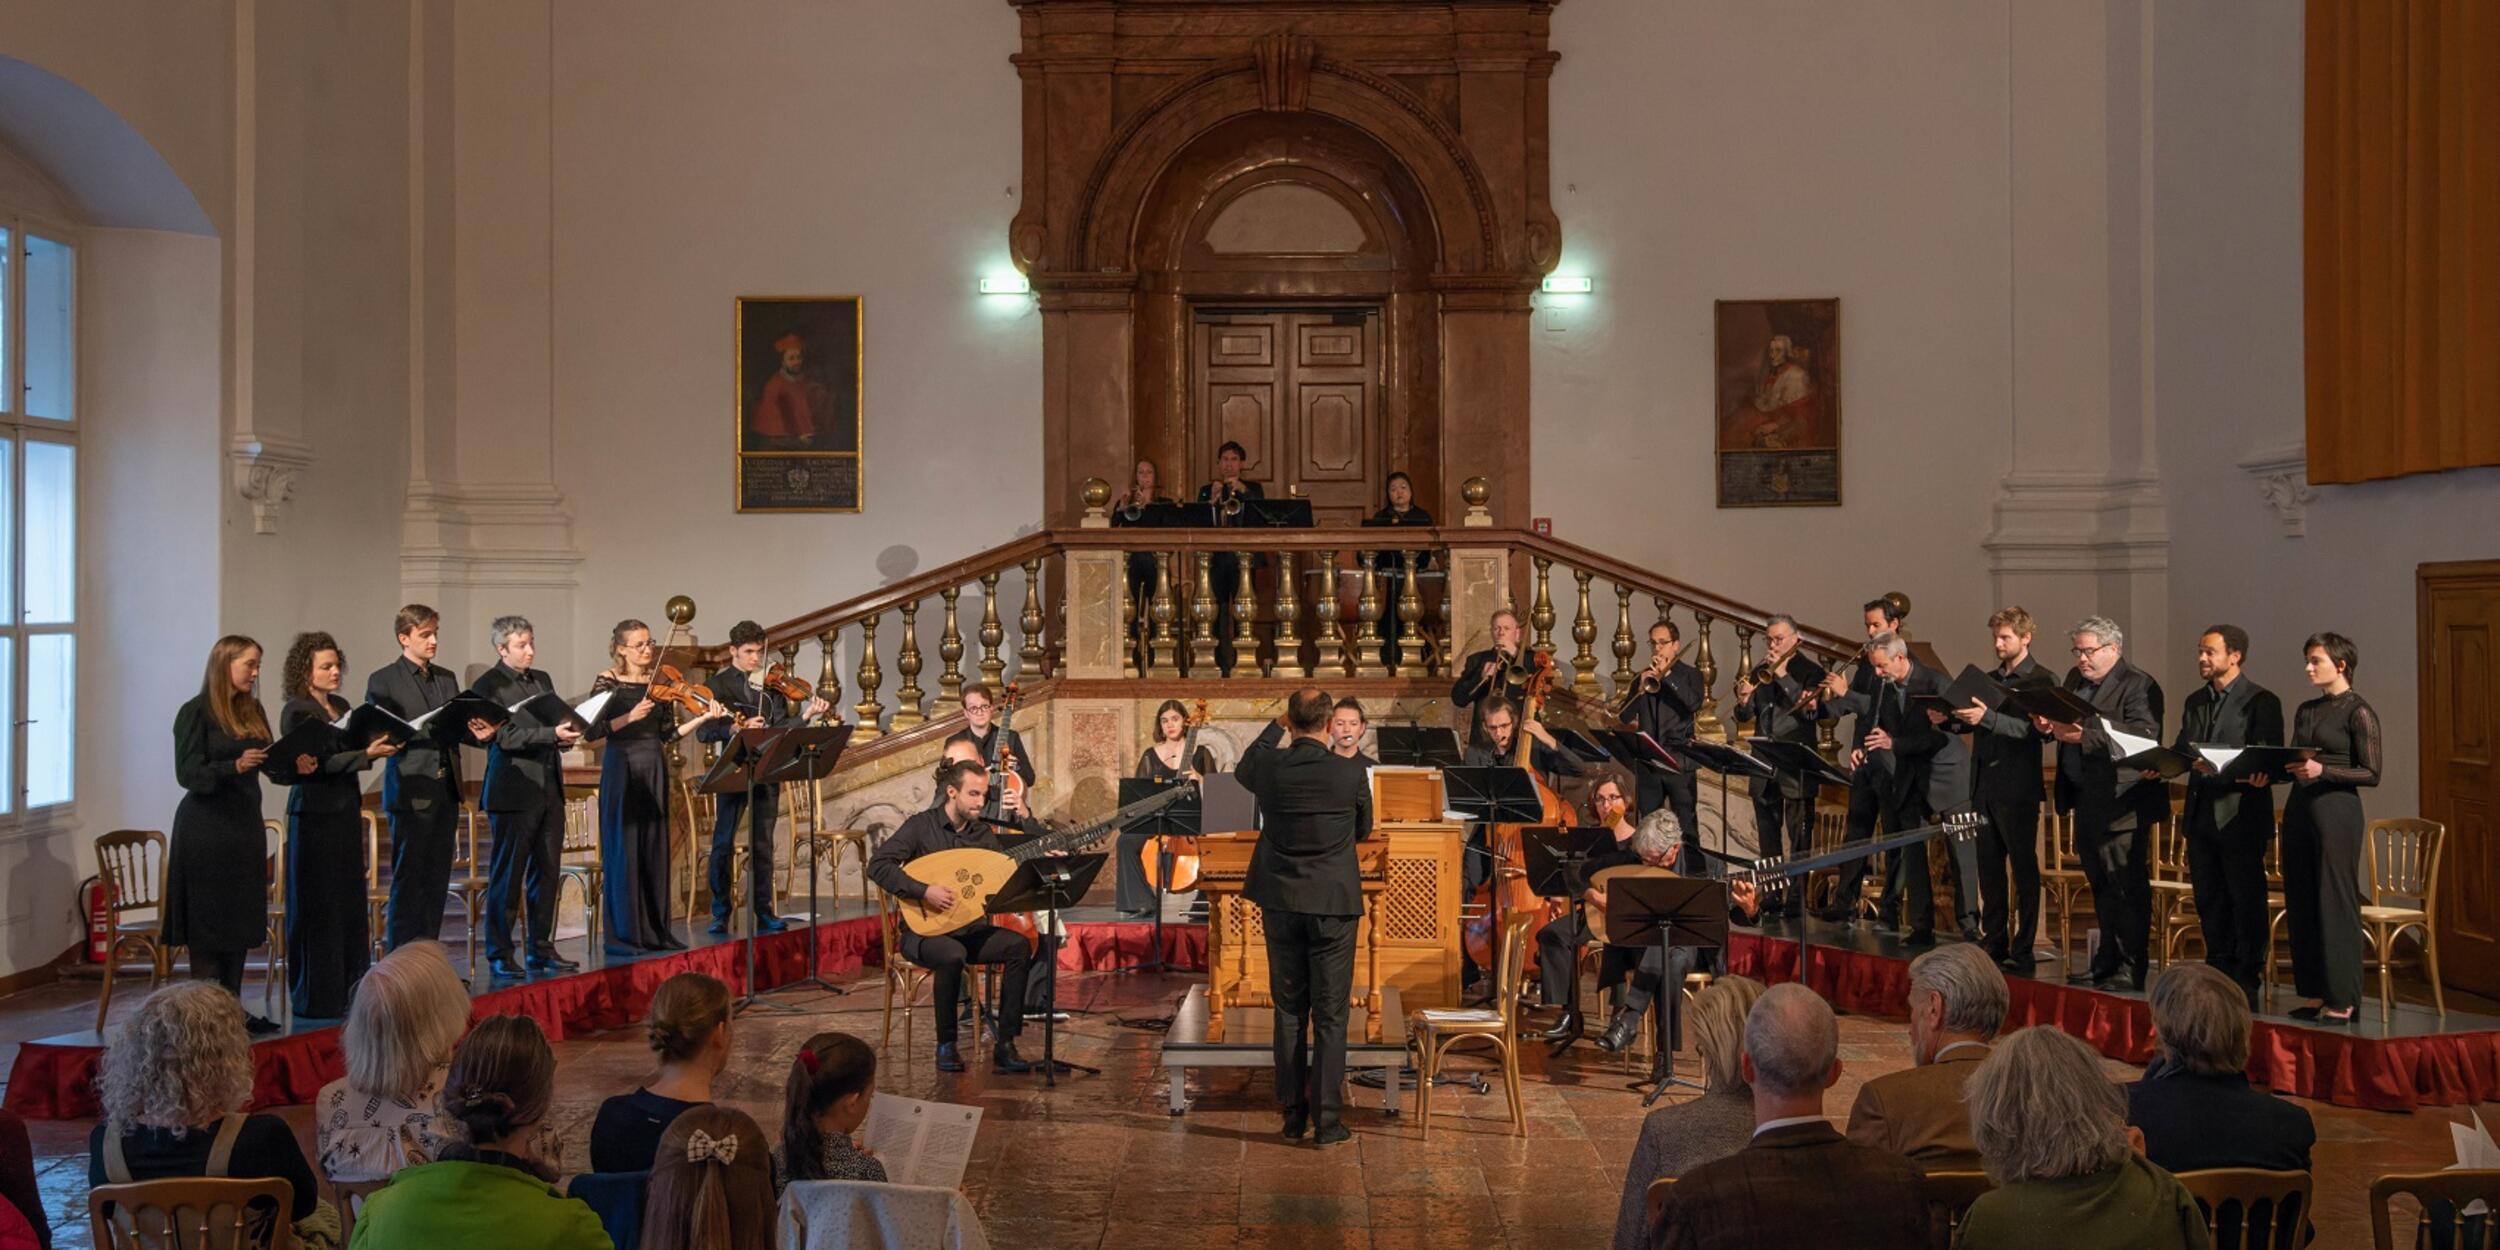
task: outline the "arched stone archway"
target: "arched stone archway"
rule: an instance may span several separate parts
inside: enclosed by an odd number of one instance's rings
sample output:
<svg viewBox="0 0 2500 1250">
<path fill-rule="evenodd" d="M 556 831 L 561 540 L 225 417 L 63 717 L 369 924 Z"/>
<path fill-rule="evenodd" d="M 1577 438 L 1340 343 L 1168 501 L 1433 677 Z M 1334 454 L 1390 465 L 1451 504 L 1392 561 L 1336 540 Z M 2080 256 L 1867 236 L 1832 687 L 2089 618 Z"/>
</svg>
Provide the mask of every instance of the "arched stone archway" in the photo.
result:
<svg viewBox="0 0 2500 1250">
<path fill-rule="evenodd" d="M 1458 483 L 1478 473 L 1494 480 L 1497 520 L 1522 524 L 1528 514 L 1528 297 L 1558 254 L 1559 234 L 1545 190 L 1546 3 L 1471 6 L 1464 31 L 1455 15 L 1351 8 L 1314 17 L 1307 6 L 1241 4 L 1226 23 L 1130 22 L 1127 3 L 1076 5 L 1065 0 L 1020 0 L 1025 48 L 1014 60 L 1025 83 L 1025 184 L 1009 247 L 1038 290 L 1044 326 L 1045 511 L 1054 524 L 1074 519 L 1077 485 L 1091 475 L 1119 481 L 1135 455 L 1156 458 L 1171 486 L 1188 486 L 1214 458 L 1201 342 L 1193 347 L 1192 323 L 1228 309 L 1320 309 L 1373 326 L 1378 350 L 1376 411 L 1367 411 L 1367 483 L 1392 466 L 1409 470 L 1436 516 L 1456 515 Z M 1276 182 L 1296 186 L 1241 211 L 1268 231 L 1211 237 L 1223 209 Z M 1275 491 L 1299 471 L 1284 463 L 1264 477 Z"/>
</svg>

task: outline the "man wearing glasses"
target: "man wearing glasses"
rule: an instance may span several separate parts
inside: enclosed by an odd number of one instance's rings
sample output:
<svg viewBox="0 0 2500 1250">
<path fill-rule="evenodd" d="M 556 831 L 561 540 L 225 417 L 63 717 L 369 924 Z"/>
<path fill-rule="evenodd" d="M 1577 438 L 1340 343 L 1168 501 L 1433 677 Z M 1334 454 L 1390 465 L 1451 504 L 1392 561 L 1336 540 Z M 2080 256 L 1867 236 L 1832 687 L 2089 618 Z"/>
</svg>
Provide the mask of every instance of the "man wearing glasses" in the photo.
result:
<svg viewBox="0 0 2500 1250">
<path fill-rule="evenodd" d="M 2125 984 L 2138 991 L 2144 988 L 2148 958 L 2150 829 L 2168 803 L 2163 783 L 2145 781 L 2138 769 L 2120 769 L 2103 718 L 2124 732 L 2160 740 L 2164 697 L 2154 677 L 2125 660 L 2121 627 L 2105 617 L 2091 616 L 2070 631 L 2076 665 L 2066 676 L 2063 686 L 2094 706 L 2096 714 L 2079 725 L 2060 725 L 2035 716 L 2035 727 L 2057 742 L 2056 806 L 2074 814 L 2077 852 L 2092 890 L 2101 938 L 2088 970 L 2067 980 L 2106 989 Z"/>
</svg>

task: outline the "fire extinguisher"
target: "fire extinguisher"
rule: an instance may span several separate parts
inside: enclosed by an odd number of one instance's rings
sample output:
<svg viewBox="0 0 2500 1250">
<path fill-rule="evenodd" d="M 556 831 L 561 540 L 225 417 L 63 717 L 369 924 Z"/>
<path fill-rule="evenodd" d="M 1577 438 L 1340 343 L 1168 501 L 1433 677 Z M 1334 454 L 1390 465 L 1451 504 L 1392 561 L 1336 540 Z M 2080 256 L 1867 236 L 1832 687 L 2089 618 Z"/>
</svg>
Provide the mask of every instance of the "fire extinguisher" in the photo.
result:
<svg viewBox="0 0 2500 1250">
<path fill-rule="evenodd" d="M 113 929 L 113 924 L 108 890 L 99 876 L 86 878 L 79 888 L 79 903 L 86 920 L 85 958 L 90 964 L 101 964 L 108 956 Z"/>
</svg>

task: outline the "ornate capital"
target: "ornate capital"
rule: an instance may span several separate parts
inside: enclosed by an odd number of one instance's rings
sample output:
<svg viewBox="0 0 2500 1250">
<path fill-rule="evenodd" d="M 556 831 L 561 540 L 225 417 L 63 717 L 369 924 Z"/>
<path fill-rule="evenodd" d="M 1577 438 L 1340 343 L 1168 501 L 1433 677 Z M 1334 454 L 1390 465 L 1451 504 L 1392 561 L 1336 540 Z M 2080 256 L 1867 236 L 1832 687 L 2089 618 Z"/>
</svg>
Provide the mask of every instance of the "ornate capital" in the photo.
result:
<svg viewBox="0 0 2500 1250">
<path fill-rule="evenodd" d="M 2255 479 L 2260 498 L 2274 511 L 2283 536 L 2305 537 L 2306 507 L 2317 498 L 2318 491 L 2308 481 L 2304 442 L 2250 454 L 2238 462 L 2238 467 Z"/>
<path fill-rule="evenodd" d="M 298 479 L 314 462 L 310 446 L 274 437 L 237 435 L 229 449 L 234 490 L 252 506 L 255 534 L 277 534 L 279 520 L 291 498 Z"/>
</svg>

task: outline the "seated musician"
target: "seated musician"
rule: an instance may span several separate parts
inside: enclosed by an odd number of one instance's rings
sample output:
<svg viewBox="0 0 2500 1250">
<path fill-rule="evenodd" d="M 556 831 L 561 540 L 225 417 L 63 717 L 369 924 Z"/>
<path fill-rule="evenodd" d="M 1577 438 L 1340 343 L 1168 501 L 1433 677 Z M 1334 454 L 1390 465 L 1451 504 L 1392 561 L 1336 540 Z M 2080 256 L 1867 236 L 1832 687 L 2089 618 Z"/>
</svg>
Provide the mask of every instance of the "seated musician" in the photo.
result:
<svg viewBox="0 0 2500 1250">
<path fill-rule="evenodd" d="M 1027 1018 L 1039 1018 L 1048 1004 L 1054 1002 L 1056 957 L 1060 935 L 1055 926 L 1038 934 L 1038 946 L 1026 986 Z M 1047 827 L 1016 799 L 1008 801 L 1002 814 L 979 821 L 997 834 L 1002 845 L 1011 848 L 1024 838 L 1048 832 Z M 928 811 L 938 810 L 948 800 L 944 782 L 947 769 L 960 761 L 980 768 L 983 762 L 971 739 L 958 736 L 945 742 Z M 968 982 L 960 993 L 959 1006 L 967 1014 L 973 1009 Z M 1008 824 L 989 824 L 992 819 Z"/>
<path fill-rule="evenodd" d="M 1376 766 L 1379 761 L 1361 751 L 1362 741 L 1368 730 L 1367 713 L 1358 699 L 1350 696 L 1338 699 L 1332 710 L 1328 730 L 1330 751 L 1339 757 L 1353 760 L 1367 768 Z"/>
<path fill-rule="evenodd" d="M 1577 976 L 1579 952 L 1602 926 L 1602 918 L 1592 912 L 1585 920 L 1570 914 L 1545 925 L 1536 933 L 1543 999 L 1546 1006 L 1563 1008 L 1562 1017 L 1542 1036 L 1554 1044 L 1557 1054 L 1583 1035 L 1582 1014 L 1572 993 Z M 1643 862 L 1632 848 L 1637 830 L 1630 818 L 1630 807 L 1619 779 L 1609 776 L 1597 784 L 1589 800 L 1594 823 L 1613 830 L 1613 844 L 1592 855 L 1578 870 L 1583 879 L 1606 868 Z M 1671 851 L 1665 862 L 1672 865 L 1676 855 Z"/>
<path fill-rule="evenodd" d="M 1609 943 L 1602 956 L 1598 977 L 1600 987 L 1617 994 L 1617 1007 L 1605 1033 L 1597 1041 L 1607 1052 L 1620 1052 L 1635 1043 L 1641 1017 L 1650 1009 L 1655 994 L 1676 992 L 1684 977 L 1694 969 L 1698 951 L 1688 947 L 1670 947 L 1663 968 L 1660 948 L 1653 943 L 1629 947 Z M 1671 874 L 1681 846 L 1681 830 L 1670 808 L 1660 808 L 1644 816 L 1633 836 L 1630 847 L 1643 869 Z M 1608 898 L 1605 888 L 1593 886 L 1584 897 L 1593 919 L 1603 914 Z M 1657 1047 L 1658 1066 L 1671 1065 L 1675 1039 L 1668 1038 Z"/>
<path fill-rule="evenodd" d="M 1153 740 L 1140 757 L 1132 777 L 1162 781 L 1201 779 L 1197 761 L 1188 757 L 1189 713 L 1179 699 L 1166 699 L 1157 707 Z M 1158 884 L 1145 866 L 1144 849 L 1153 836 L 1143 832 L 1122 831 L 1115 841 L 1116 905 L 1124 920 L 1149 920 L 1157 903 Z"/>
<path fill-rule="evenodd" d="M 923 937 L 906 929 L 901 937 L 902 955 L 933 973 L 932 1000 L 938 1039 L 936 1065 L 941 1072 L 962 1072 L 966 1068 L 957 1050 L 958 1008 L 965 963 L 1004 964 L 999 983 L 1000 1009 L 992 1067 L 1000 1073 L 1023 1073 L 1033 1067 L 1018 1055 L 1014 1041 L 1022 1026 L 1027 982 L 1037 951 L 1023 934 L 983 919 L 944 935 Z M 954 907 L 958 896 L 951 886 L 923 884 L 904 871 L 907 863 L 933 852 L 971 847 L 1004 852 L 996 833 L 978 818 L 988 798 L 988 778 L 979 762 L 957 761 L 943 770 L 941 805 L 909 817 L 875 852 L 868 865 L 869 878 L 890 895 L 941 909 Z"/>
<path fill-rule="evenodd" d="M 1518 708 L 1504 695 L 1487 696 L 1480 708 L 1484 740 L 1466 748 L 1464 764 L 1469 767 L 1511 767 L 1515 761 L 1514 740 L 1520 728 Z M 1559 775 L 1577 775 L 1585 769 L 1584 763 L 1567 748 L 1560 746 L 1539 721 L 1527 720 L 1525 730 L 1534 740 L 1529 747 L 1528 766 L 1548 786 Z M 1462 877 L 1467 896 L 1474 897 L 1490 878 L 1494 856 L 1489 828 L 1480 821 L 1469 825 Z M 1464 980 L 1474 982 L 1483 974 L 1470 957 L 1463 966 Z"/>
<path fill-rule="evenodd" d="M 1033 759 L 1017 730 L 997 724 L 997 697 L 986 684 L 967 685 L 961 696 L 967 726 L 948 737 L 945 745 L 950 748 L 959 743 L 969 744 L 976 759 L 989 770 L 990 802 L 980 813 L 993 818 L 1020 820 L 1024 814 L 1022 800 L 1007 787 L 999 770 L 992 766 L 1006 754 L 1012 754 L 1015 772 L 1023 791 L 1029 791 L 1037 779 Z"/>
</svg>

